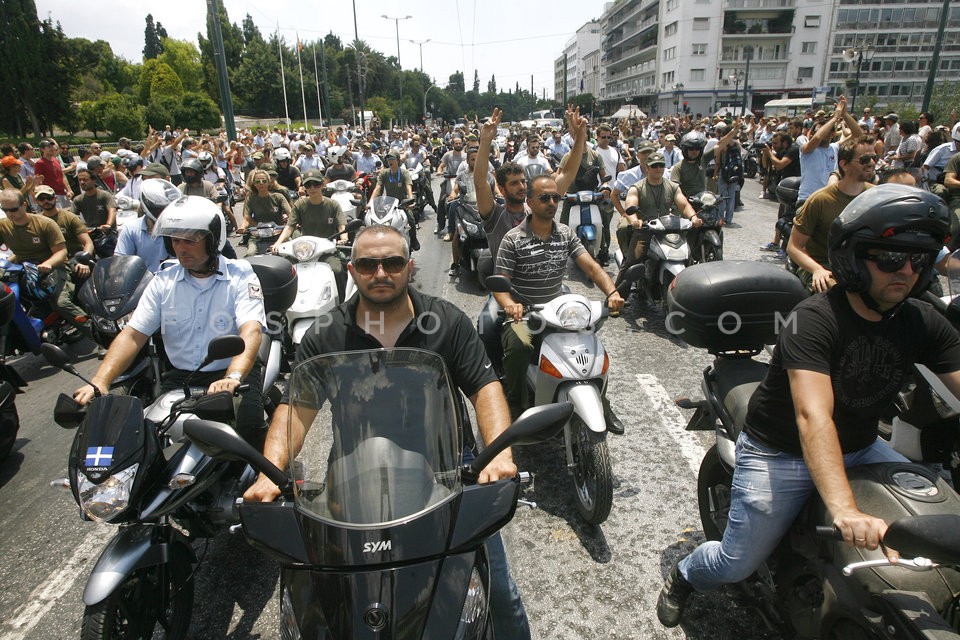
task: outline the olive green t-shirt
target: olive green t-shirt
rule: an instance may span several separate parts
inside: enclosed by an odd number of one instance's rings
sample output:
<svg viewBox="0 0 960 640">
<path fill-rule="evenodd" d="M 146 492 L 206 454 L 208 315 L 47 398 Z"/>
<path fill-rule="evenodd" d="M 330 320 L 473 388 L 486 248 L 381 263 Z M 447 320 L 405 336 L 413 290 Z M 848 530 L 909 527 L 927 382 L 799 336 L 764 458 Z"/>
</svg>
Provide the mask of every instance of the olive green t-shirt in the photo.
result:
<svg viewBox="0 0 960 640">
<path fill-rule="evenodd" d="M 278 225 L 284 225 L 283 214 L 289 215 L 291 210 L 287 199 L 278 193 L 272 192 L 265 196 L 261 196 L 257 194 L 251 194 L 245 199 L 243 213 L 244 217 L 251 217 L 255 223 L 263 223 L 272 222 Z"/>
<path fill-rule="evenodd" d="M 185 195 L 198 196 L 213 200 L 217 197 L 218 193 L 217 189 L 214 184 L 206 180 L 202 180 L 198 185 L 192 185 L 186 182 L 181 183 L 178 187 L 181 192 Z"/>
<path fill-rule="evenodd" d="M 634 191 L 638 194 L 638 209 L 637 214 L 640 219 L 647 222 L 668 214 L 674 207 L 678 185 L 670 180 L 665 180 L 659 185 L 649 184 L 646 178 L 641 180 L 630 188 L 627 192 Z"/>
<path fill-rule="evenodd" d="M 68 256 L 72 256 L 77 252 L 82 250 L 83 246 L 78 236 L 87 232 L 87 227 L 77 215 L 64 209 L 56 208 L 56 217 L 48 218 L 57 223 L 65 240 Z"/>
<path fill-rule="evenodd" d="M 705 167 L 713 160 L 716 147 L 702 154 L 699 162 L 689 162 L 684 159 L 679 162 L 672 167 L 670 175 L 670 179 L 679 184 L 682 192 L 688 198 L 701 192 L 706 189 L 706 176 Z"/>
<path fill-rule="evenodd" d="M 63 234 L 56 222 L 41 215 L 35 214 L 28 214 L 29 218 L 27 224 L 22 226 L 16 225 L 8 218 L 0 219 L 0 239 L 15 255 L 19 262 L 41 263 L 50 258 L 53 253 L 52 247 L 65 242 Z"/>
<path fill-rule="evenodd" d="M 112 208 L 116 210 L 116 203 L 113 195 L 107 191 L 98 188 L 95 196 L 87 196 L 84 192 L 73 199 L 73 203 L 74 213 L 80 216 L 89 228 L 91 228 L 105 224 L 108 218 L 108 209 Z M 117 227 L 114 219 L 113 229 Z"/>
<path fill-rule="evenodd" d="M 322 202 L 318 204 L 311 203 L 308 197 L 302 197 L 295 202 L 287 222 L 287 226 L 295 229 L 299 224 L 301 235 L 328 238 L 338 231 L 341 227 L 346 225 L 346 219 L 339 202 L 330 198 L 323 198 Z"/>
<path fill-rule="evenodd" d="M 828 249 L 828 235 L 830 226 L 833 221 L 855 197 L 847 195 L 840 190 L 837 183 L 815 191 L 804 203 L 795 216 L 794 221 L 795 228 L 809 237 L 805 247 L 808 254 L 818 263 L 825 268 L 829 268 Z M 872 184 L 864 183 L 865 188 L 872 188 Z"/>
</svg>

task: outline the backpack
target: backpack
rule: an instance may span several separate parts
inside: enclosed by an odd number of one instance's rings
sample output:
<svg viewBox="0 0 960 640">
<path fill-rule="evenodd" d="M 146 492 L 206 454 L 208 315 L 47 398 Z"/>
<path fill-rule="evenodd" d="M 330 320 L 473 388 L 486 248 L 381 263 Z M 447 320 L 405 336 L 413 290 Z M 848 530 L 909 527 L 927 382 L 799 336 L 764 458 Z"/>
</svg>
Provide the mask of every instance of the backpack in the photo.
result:
<svg viewBox="0 0 960 640">
<path fill-rule="evenodd" d="M 739 182 L 743 176 L 744 169 L 743 164 L 742 155 L 738 146 L 734 145 L 726 149 L 724 158 L 720 170 L 720 177 L 724 179 L 727 183 L 732 183 Z"/>
</svg>

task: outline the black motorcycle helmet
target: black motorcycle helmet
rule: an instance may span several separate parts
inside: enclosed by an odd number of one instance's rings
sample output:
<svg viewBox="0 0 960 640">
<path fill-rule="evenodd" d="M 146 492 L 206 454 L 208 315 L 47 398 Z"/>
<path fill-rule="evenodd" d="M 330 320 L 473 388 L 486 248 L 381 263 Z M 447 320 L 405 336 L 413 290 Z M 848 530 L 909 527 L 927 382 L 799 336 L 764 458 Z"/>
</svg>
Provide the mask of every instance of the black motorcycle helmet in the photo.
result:
<svg viewBox="0 0 960 640">
<path fill-rule="evenodd" d="M 687 152 L 694 150 L 702 154 L 707 142 L 706 136 L 702 133 L 693 129 L 682 137 L 679 145 L 685 158 L 688 158 Z"/>
<path fill-rule="evenodd" d="M 199 182 L 202 178 L 204 171 L 202 164 L 197 158 L 190 158 L 182 163 L 181 170 L 185 181 L 192 183 Z"/>
<path fill-rule="evenodd" d="M 860 294 L 869 307 L 876 310 L 876 303 L 867 294 L 871 285 L 870 276 L 863 257 L 868 249 L 879 248 L 890 251 L 932 253 L 930 263 L 922 269 L 912 295 L 920 293 L 929 285 L 933 268 L 933 259 L 944 246 L 950 231 L 949 211 L 941 199 L 932 193 L 913 187 L 896 184 L 885 184 L 867 190 L 855 198 L 832 223 L 828 235 L 828 254 L 831 271 L 839 286 L 848 291 Z"/>
</svg>

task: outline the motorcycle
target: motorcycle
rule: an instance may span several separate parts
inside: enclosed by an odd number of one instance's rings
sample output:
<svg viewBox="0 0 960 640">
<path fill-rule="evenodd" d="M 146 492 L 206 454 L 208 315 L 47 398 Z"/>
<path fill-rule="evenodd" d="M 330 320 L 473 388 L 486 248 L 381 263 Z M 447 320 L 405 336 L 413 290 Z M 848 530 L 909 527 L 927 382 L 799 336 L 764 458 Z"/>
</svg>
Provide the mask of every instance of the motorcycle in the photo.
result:
<svg viewBox="0 0 960 640">
<path fill-rule="evenodd" d="M 324 188 L 327 196 L 338 202 L 347 220 L 348 221 L 360 218 L 356 213 L 362 209 L 363 201 L 357 199 L 356 194 L 359 189 L 352 181 L 339 179 L 331 182 Z"/>
<path fill-rule="evenodd" d="M 780 249 L 786 253 L 788 243 L 793 227 L 800 185 L 800 176 L 782 179 L 777 185 L 776 191 L 781 207 L 776 227 L 780 234 Z M 795 275 L 798 270 L 798 265 L 788 257 L 786 263 L 786 269 Z"/>
<path fill-rule="evenodd" d="M 439 209 L 438 214 L 438 220 L 441 218 L 446 220 L 448 215 L 448 197 L 453 191 L 456 179 L 456 173 L 445 173 L 441 182 L 440 189 L 440 198 L 438 204 Z M 446 225 L 442 229 L 438 227 L 437 232 L 440 236 L 446 233 Z"/>
<path fill-rule="evenodd" d="M 880 463 L 846 470 L 857 504 L 870 504 L 870 513 L 891 523 L 884 540 L 903 554 L 899 563 L 892 566 L 881 551 L 856 548 L 836 540 L 832 517 L 816 493 L 769 559 L 737 588 L 759 604 L 762 618 L 772 630 L 790 638 L 958 638 L 960 576 L 954 567 L 960 558 L 955 528 L 960 520 L 960 496 L 927 467 L 908 463 Z M 742 429 L 750 396 L 766 375 L 767 365 L 754 357 L 775 338 L 790 310 L 807 295 L 799 280 L 774 265 L 744 261 L 698 264 L 680 274 L 671 290 L 669 304 L 674 332 L 688 345 L 705 349 L 715 356 L 713 363 L 703 372 L 703 400 L 676 399 L 678 407 L 696 410 L 688 423 L 687 430 L 715 430 L 716 442 L 707 452 L 700 467 L 697 484 L 698 505 L 705 538 L 719 541 L 726 526 L 736 440 Z M 938 629 L 933 636 L 920 629 Z"/>
<path fill-rule="evenodd" d="M 15 443 L 20 424 L 18 412 L 15 403 L 16 394 L 22 393 L 27 384 L 15 369 L 6 363 L 6 342 L 9 331 L 9 326 L 17 306 L 17 301 L 12 289 L 4 284 L 0 284 L 0 464 L 8 457 Z"/>
<path fill-rule="evenodd" d="M 53 307 L 52 302 L 53 291 L 45 284 L 47 278 L 38 273 L 36 265 L 29 263 L 16 264 L 0 257 L 0 282 L 12 291 L 15 302 L 13 317 L 10 323 L 11 329 L 7 345 L 8 353 L 23 353 L 30 352 L 39 356 L 42 343 L 63 344 L 75 343 L 82 339 L 82 334 L 74 327 L 68 324 Z M 29 288 L 34 289 L 37 295 L 33 295 L 28 299 L 25 293 Z"/>
<path fill-rule="evenodd" d="M 384 225 L 393 227 L 402 233 L 409 242 L 409 222 L 404 209 L 414 202 L 412 198 L 401 201 L 389 196 L 379 196 L 371 201 L 364 219 L 364 226 Z"/>
<path fill-rule="evenodd" d="M 290 379 L 291 416 L 300 416 L 310 427 L 292 464 L 293 478 L 277 468 L 225 426 L 212 420 L 189 420 L 184 427 L 188 438 L 209 455 L 245 461 L 272 480 L 282 490 L 279 503 L 240 502 L 238 509 L 243 531 L 251 545 L 280 562 L 280 638 L 424 637 L 439 638 L 488 638 L 491 573 L 484 541 L 507 523 L 515 512 L 522 481 L 520 477 L 477 485 L 478 473 L 502 450 L 525 439 L 547 436 L 571 415 L 571 404 L 550 405 L 529 410 L 466 465 L 460 427 L 470 428 L 464 402 L 450 380 L 446 365 L 437 354 L 416 349 L 379 349 L 316 356 L 295 366 Z"/>
<path fill-rule="evenodd" d="M 291 355 L 307 331 L 320 318 L 326 315 L 340 303 L 341 299 L 335 276 L 329 265 L 322 259 L 332 255 L 338 255 L 341 249 L 336 243 L 337 233 L 328 238 L 322 238 L 314 236 L 302 236 L 280 244 L 277 248 L 277 255 L 294 264 L 297 277 L 297 285 L 294 299 L 285 312 L 284 321 L 290 340 L 287 349 Z M 352 233 L 363 224 L 358 220 L 350 220 L 346 226 L 344 233 Z M 346 261 L 346 255 L 340 258 Z"/>
<path fill-rule="evenodd" d="M 244 233 L 240 244 L 248 247 L 248 255 L 260 255 L 269 254 L 273 245 L 282 233 L 283 226 L 272 222 L 261 222 L 255 227 L 247 229 Z M 254 243 L 254 247 L 252 251 L 249 249 L 251 239 Z"/>
<path fill-rule="evenodd" d="M 140 204 L 139 200 L 127 196 L 119 195 L 114 198 L 117 206 L 116 218 L 115 218 L 118 230 L 128 224 L 139 222 L 139 210 Z"/>
<path fill-rule="evenodd" d="M 598 192 L 586 190 L 567 194 L 565 198 L 569 211 L 568 225 L 580 239 L 582 244 L 593 258 L 597 256 L 603 224 L 600 212 L 600 204 L 609 201 L 610 191 L 610 186 L 604 183 L 610 180 L 612 176 L 607 176 L 602 182 Z"/>
<path fill-rule="evenodd" d="M 193 583 L 197 559 L 191 544 L 194 539 L 211 537 L 237 523 L 236 501 L 256 477 L 252 468 L 229 461 L 213 459 L 183 437 L 183 422 L 194 417 L 217 420 L 228 424 L 234 421 L 234 398 L 227 392 L 203 395 L 204 390 L 190 389 L 189 378 L 183 390 L 164 394 L 147 408 L 137 396 L 99 395 L 85 408 L 63 393 L 59 395 L 53 419 L 63 428 L 77 429 L 69 454 L 69 477 L 59 483 L 70 489 L 85 519 L 121 525 L 103 551 L 87 581 L 82 598 L 85 605 L 81 634 L 85 638 L 152 637 L 155 631 L 169 639 L 186 638 L 193 607 Z M 242 353 L 244 342 L 237 336 L 222 336 L 210 342 L 203 365 Z M 50 364 L 83 379 L 61 349 L 47 343 L 42 350 Z"/>
<path fill-rule="evenodd" d="M 688 235 L 688 243 L 690 247 L 690 260 L 691 264 L 710 262 L 723 259 L 723 235 L 722 214 L 719 207 L 721 200 L 713 193 L 709 191 L 702 191 L 688 200 L 703 223 L 700 228 L 692 228 Z"/>
<path fill-rule="evenodd" d="M 463 195 L 458 210 L 458 232 L 455 240 L 458 244 L 461 270 L 475 274 L 482 286 L 486 277 L 493 274 L 493 261 L 484 229 L 484 223 L 477 209 L 475 194 L 471 183 L 471 193 Z"/>
<path fill-rule="evenodd" d="M 91 257 L 85 253 L 78 256 L 78 262 L 92 266 L 91 274 L 78 292 L 79 304 L 89 315 L 92 334 L 95 342 L 104 349 L 108 348 L 114 339 L 126 325 L 135 310 L 144 291 L 153 278 L 146 264 L 139 256 L 117 255 L 92 263 Z M 111 385 L 111 392 L 139 397 L 149 403 L 158 394 L 160 375 L 154 345 L 150 342 L 137 356 L 129 368 L 118 376 Z"/>
<path fill-rule="evenodd" d="M 644 223 L 644 227 L 651 232 L 643 270 L 636 279 L 638 291 L 643 294 L 650 303 L 659 302 L 666 307 L 667 292 L 677 275 L 683 271 L 689 263 L 691 254 L 690 246 L 687 240 L 687 235 L 693 226 L 691 221 L 679 215 L 669 214 Z M 615 260 L 618 267 L 622 267 L 625 258 L 622 249 L 618 248 L 615 254 Z M 633 214 L 637 211 L 636 207 L 629 207 L 626 212 Z"/>
<path fill-rule="evenodd" d="M 573 402 L 574 412 L 563 428 L 566 463 L 574 485 L 576 507 L 580 516 L 589 524 L 598 525 L 607 520 L 612 504 L 613 474 L 606 439 L 607 432 L 602 397 L 606 387 L 609 358 L 597 333 L 609 314 L 604 302 L 590 300 L 578 294 L 563 294 L 543 305 L 533 305 L 514 289 L 507 277 L 495 275 L 486 278 L 486 287 L 492 292 L 508 293 L 525 306 L 524 321 L 538 337 L 539 347 L 527 370 L 526 378 L 535 407 L 555 402 Z M 502 353 L 488 354 L 502 376 Z M 490 331 L 493 323 L 481 317 L 478 323 L 478 332 Z"/>
<path fill-rule="evenodd" d="M 430 188 L 429 173 L 425 168 L 418 157 L 412 156 L 406 158 L 403 162 L 403 166 L 409 173 L 411 177 L 413 187 L 414 201 L 413 207 L 415 216 L 417 221 L 421 221 L 425 207 L 429 204 L 432 208 L 437 209 L 433 200 L 432 188 Z"/>
<path fill-rule="evenodd" d="M 760 166 L 757 159 L 758 157 L 757 143 L 753 143 L 749 145 L 741 145 L 743 153 L 744 177 L 750 179 L 755 178 L 760 170 Z"/>
</svg>

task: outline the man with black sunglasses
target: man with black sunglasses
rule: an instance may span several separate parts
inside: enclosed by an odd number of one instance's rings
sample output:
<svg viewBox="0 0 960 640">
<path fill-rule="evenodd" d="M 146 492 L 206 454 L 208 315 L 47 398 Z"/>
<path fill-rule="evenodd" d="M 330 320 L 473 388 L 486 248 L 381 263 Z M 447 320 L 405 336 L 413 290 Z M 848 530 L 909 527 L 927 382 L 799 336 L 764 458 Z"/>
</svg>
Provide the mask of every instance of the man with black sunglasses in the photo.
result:
<svg viewBox="0 0 960 640">
<path fill-rule="evenodd" d="M 476 410 L 478 430 L 485 443 L 491 443 L 511 422 L 504 394 L 471 321 L 463 312 L 448 301 L 421 293 L 409 286 L 414 265 L 407 240 L 398 230 L 385 226 L 370 226 L 359 231 L 354 241 L 349 271 L 357 285 L 358 293 L 316 322 L 304 337 L 297 350 L 296 359 L 298 363 L 317 355 L 347 351 L 387 348 L 419 348 L 439 354 L 445 361 L 455 384 L 470 400 Z M 491 570 L 490 617 L 497 637 L 526 639 L 530 637 L 528 622 L 521 599 L 510 573 L 499 532 L 487 541 Z M 266 439 L 264 455 L 281 469 L 289 467 L 290 455 L 287 426 L 289 410 L 288 400 L 284 397 L 275 412 Z M 479 482 L 486 483 L 516 476 L 517 470 L 509 448 L 496 457 L 480 474 Z M 246 500 L 270 502 L 280 495 L 279 488 L 262 474 L 243 496 Z M 473 447 L 473 434 L 466 430 L 462 435 L 465 446 Z"/>
<path fill-rule="evenodd" d="M 877 159 L 872 136 L 845 140 L 840 144 L 838 152 L 838 171 L 841 177 L 837 183 L 822 188 L 812 194 L 797 212 L 787 248 L 788 256 L 799 266 L 798 275 L 810 293 L 825 291 L 836 283 L 828 266 L 827 237 L 831 224 L 851 201 L 873 185 Z"/>
</svg>

